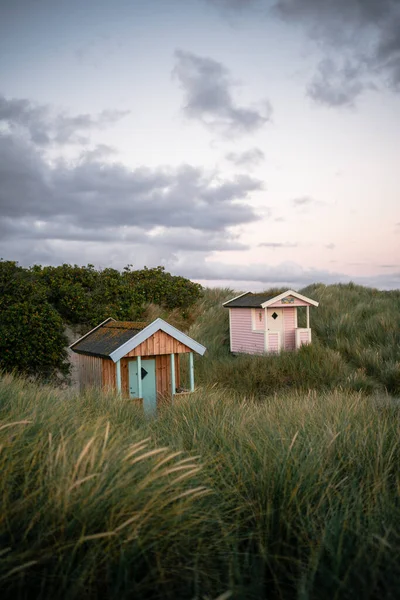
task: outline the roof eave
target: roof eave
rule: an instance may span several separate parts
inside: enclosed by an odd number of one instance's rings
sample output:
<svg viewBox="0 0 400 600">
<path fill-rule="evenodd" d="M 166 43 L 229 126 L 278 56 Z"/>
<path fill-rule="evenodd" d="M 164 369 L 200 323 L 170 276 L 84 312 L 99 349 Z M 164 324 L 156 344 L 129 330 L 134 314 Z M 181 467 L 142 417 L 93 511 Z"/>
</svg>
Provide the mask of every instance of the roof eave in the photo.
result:
<svg viewBox="0 0 400 600">
<path fill-rule="evenodd" d="M 115 319 L 111 317 L 109 317 L 104 321 L 81 337 L 70 345 L 69 346 L 70 349 L 73 349 L 73 345 L 74 346 L 79 342 L 80 342 L 95 331 L 107 323 L 111 321 L 115 321 Z"/>
<path fill-rule="evenodd" d="M 291 295 L 302 301 L 307 302 L 307 303 L 317 307 L 319 306 L 319 302 L 315 301 L 292 290 L 289 290 L 261 304 L 261 308 L 266 308 L 272 304 L 273 304 L 286 297 Z"/>
<path fill-rule="evenodd" d="M 157 331 L 162 330 L 169 335 L 170 335 L 200 355 L 204 355 L 206 348 L 191 338 L 160 318 L 158 318 L 141 331 L 134 336 L 111 353 L 109 356 L 115 363 L 129 352 L 134 349 L 147 339 L 156 333 Z"/>
<path fill-rule="evenodd" d="M 229 303 L 233 302 L 233 301 L 238 299 L 252 292 L 248 291 L 247 291 L 227 301 L 222 304 L 223 307 L 228 307 L 229 309 Z"/>
</svg>

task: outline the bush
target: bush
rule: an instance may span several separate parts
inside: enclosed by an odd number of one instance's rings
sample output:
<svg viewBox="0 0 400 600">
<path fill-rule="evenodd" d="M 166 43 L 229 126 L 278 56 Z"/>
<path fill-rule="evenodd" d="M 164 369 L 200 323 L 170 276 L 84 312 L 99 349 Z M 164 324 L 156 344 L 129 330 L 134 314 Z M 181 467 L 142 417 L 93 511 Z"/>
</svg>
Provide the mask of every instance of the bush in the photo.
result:
<svg viewBox="0 0 400 600">
<path fill-rule="evenodd" d="M 66 348 L 67 342 L 61 317 L 53 307 L 48 302 L 45 288 L 28 272 L 18 267 L 16 263 L 0 261 L 0 368 L 9 371 L 14 371 L 47 379 L 55 379 L 59 374 L 66 375 L 69 371 Z"/>
</svg>

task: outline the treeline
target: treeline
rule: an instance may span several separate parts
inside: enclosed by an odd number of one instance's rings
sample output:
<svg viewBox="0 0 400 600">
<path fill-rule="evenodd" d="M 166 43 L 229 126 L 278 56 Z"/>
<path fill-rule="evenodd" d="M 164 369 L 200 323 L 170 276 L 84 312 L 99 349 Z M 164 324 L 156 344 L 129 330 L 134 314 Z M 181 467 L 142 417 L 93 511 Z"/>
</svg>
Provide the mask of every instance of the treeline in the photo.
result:
<svg viewBox="0 0 400 600">
<path fill-rule="evenodd" d="M 162 266 L 134 271 L 130 264 L 121 271 L 111 268 L 97 269 L 92 265 L 82 266 L 65 264 L 57 267 L 45 267 L 38 265 L 28 268 L 20 267 L 17 262 L 0 260 L 0 369 L 44 377 L 48 379 L 59 373 L 66 375 L 69 369 L 66 350 L 67 342 L 64 332 L 65 324 L 86 326 L 88 330 L 110 316 L 118 320 L 141 320 L 147 303 L 154 303 L 169 310 L 178 309 L 185 315 L 201 294 L 201 286 L 183 277 L 170 275 Z"/>
</svg>

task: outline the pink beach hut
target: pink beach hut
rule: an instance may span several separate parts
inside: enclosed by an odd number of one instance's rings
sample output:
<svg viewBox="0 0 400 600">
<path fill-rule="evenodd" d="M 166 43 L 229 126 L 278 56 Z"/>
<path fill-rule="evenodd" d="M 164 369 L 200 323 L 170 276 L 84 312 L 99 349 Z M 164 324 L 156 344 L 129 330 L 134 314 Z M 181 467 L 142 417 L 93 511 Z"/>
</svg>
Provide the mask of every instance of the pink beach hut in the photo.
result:
<svg viewBox="0 0 400 600">
<path fill-rule="evenodd" d="M 230 348 L 233 353 L 259 354 L 272 352 L 276 353 L 282 350 L 297 350 L 302 344 L 311 344 L 310 311 L 311 306 L 318 307 L 318 302 L 293 291 L 289 290 L 274 297 L 264 293 L 257 294 L 246 292 L 224 303 L 223 306 L 229 309 L 230 339 Z M 298 328 L 297 313 L 298 307 L 306 307 L 306 328 Z"/>
</svg>

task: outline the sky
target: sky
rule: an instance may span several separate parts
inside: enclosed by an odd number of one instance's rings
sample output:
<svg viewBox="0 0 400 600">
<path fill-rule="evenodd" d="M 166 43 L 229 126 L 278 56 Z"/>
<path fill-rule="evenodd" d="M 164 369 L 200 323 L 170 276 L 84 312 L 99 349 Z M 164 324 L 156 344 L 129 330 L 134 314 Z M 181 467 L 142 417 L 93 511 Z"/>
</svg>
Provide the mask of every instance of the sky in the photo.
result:
<svg viewBox="0 0 400 600">
<path fill-rule="evenodd" d="M 126 264 L 138 268 L 162 265 L 169 271 L 210 286 L 221 285 L 253 292 L 277 285 L 298 289 L 310 283 L 354 282 L 384 289 L 400 288 L 400 0 L 132 0 L 4 0 L 0 2 L 0 257 L 24 265 L 65 263 L 122 269 Z"/>
</svg>

